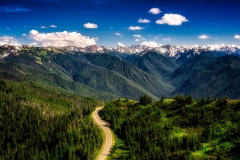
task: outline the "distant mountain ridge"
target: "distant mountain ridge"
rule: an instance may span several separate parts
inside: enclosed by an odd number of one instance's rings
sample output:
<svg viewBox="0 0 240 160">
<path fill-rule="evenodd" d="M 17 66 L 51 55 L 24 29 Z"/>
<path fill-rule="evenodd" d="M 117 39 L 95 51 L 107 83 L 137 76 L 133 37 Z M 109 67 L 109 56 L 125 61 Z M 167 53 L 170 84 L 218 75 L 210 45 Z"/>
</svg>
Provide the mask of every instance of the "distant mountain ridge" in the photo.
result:
<svg viewBox="0 0 240 160">
<path fill-rule="evenodd" d="M 231 98 L 240 98 L 240 94 L 238 91 L 240 87 L 240 72 L 239 67 L 240 47 L 223 45 L 205 46 L 201 47 L 197 46 L 188 47 L 182 46 L 163 45 L 158 47 L 149 47 L 140 45 L 128 47 L 118 47 L 110 48 L 106 47 L 90 46 L 85 48 L 71 47 L 47 47 L 11 46 L 5 45 L 0 47 L 0 78 L 11 79 L 15 80 L 24 79 L 64 91 L 88 96 L 105 100 L 109 100 L 116 97 L 122 97 L 136 99 L 142 94 L 146 93 L 158 100 L 161 95 L 168 96 L 172 96 L 177 94 L 192 95 L 197 98 L 207 96 L 227 96 Z"/>
<path fill-rule="evenodd" d="M 223 55 L 231 54 L 233 55 L 240 56 L 240 46 L 232 45 L 227 45 L 223 44 L 219 45 L 215 44 L 217 45 L 208 45 L 198 46 L 199 45 L 186 46 L 163 45 L 154 46 L 154 47 L 143 45 L 133 45 L 129 47 L 118 46 L 116 47 L 96 46 L 97 45 L 88 46 L 84 48 L 72 46 L 62 47 L 39 47 L 48 50 L 52 50 L 55 52 L 61 52 L 65 51 L 72 52 L 77 52 L 75 51 L 86 53 L 107 53 L 120 56 L 121 57 L 126 57 L 127 55 L 134 54 L 142 55 L 148 52 L 149 51 L 154 51 L 159 53 L 168 57 L 173 57 L 171 58 L 177 59 L 183 56 L 191 57 L 191 53 L 194 54 L 199 54 L 203 51 L 213 51 Z M 5 57 L 8 53 L 12 52 L 16 53 L 18 49 L 19 50 L 30 47 L 29 45 L 17 46 L 6 45 L 8 44 L 1 46 L 0 54 L 1 53 L 2 53 L 4 49 L 8 51 L 5 55 L 0 55 Z"/>
</svg>

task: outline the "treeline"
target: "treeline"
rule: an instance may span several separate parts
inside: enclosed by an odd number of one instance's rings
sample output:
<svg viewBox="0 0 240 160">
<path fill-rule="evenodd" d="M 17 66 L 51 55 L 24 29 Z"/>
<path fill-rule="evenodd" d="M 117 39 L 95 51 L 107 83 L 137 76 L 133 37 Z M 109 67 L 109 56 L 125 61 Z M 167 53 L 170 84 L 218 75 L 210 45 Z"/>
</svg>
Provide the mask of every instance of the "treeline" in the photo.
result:
<svg viewBox="0 0 240 160">
<path fill-rule="evenodd" d="M 145 95 L 140 97 L 139 103 L 125 99 L 120 99 L 112 101 L 106 104 L 104 108 L 102 117 L 111 123 L 111 127 L 117 135 L 117 136 L 125 141 L 125 146 L 120 148 L 114 147 L 111 154 L 112 158 L 145 160 L 162 159 L 236 159 L 236 160 L 240 158 L 239 150 L 240 150 L 240 100 L 229 100 L 225 98 L 218 99 L 204 98 L 195 101 L 192 96 L 183 96 L 179 95 L 171 99 L 162 99 L 156 102 L 152 102 L 151 97 Z M 129 150 L 120 155 L 115 154 L 115 150 L 121 151 L 122 150 Z"/>
<path fill-rule="evenodd" d="M 102 141 L 102 137 L 100 131 L 92 122 L 88 115 L 91 113 L 100 102 L 90 98 L 84 98 L 72 95 L 67 95 L 52 91 L 28 82 L 16 82 L 0 80 L 0 155 L 0 159 L 62 159 L 92 159 L 101 147 Z"/>
</svg>

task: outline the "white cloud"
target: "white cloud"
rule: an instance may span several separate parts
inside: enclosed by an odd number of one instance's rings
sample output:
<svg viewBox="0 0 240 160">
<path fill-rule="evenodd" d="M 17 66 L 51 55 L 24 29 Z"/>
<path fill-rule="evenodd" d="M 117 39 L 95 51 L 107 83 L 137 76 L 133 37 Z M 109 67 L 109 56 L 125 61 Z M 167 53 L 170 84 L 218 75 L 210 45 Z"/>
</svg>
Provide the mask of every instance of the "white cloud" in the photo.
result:
<svg viewBox="0 0 240 160">
<path fill-rule="evenodd" d="M 140 35 L 134 35 L 132 36 L 136 37 L 140 39 L 145 38 Z"/>
<path fill-rule="evenodd" d="M 132 30 L 141 30 L 145 28 L 138 26 L 137 26 L 131 26 L 127 29 Z"/>
<path fill-rule="evenodd" d="M 42 43 L 42 46 L 69 46 L 84 47 L 94 45 L 96 44 L 97 38 L 91 38 L 87 36 L 84 36 L 79 33 L 75 32 L 69 32 L 65 31 L 61 32 L 43 33 L 39 33 L 39 32 L 35 30 L 31 30 L 30 33 L 29 38 L 30 38 L 38 42 Z"/>
<path fill-rule="evenodd" d="M 57 28 L 57 26 L 52 24 L 52 25 L 48 27 L 52 28 Z"/>
<path fill-rule="evenodd" d="M 123 35 L 119 33 L 115 33 L 115 35 L 122 37 Z"/>
<path fill-rule="evenodd" d="M 41 30 L 42 29 L 48 28 L 45 26 L 41 26 Z"/>
<path fill-rule="evenodd" d="M 171 38 L 163 38 L 164 41 L 169 41 L 167 42 L 171 41 Z"/>
<path fill-rule="evenodd" d="M 176 25 L 180 25 L 184 22 L 186 22 L 189 20 L 187 19 L 183 16 L 179 14 L 164 14 L 164 17 L 163 15 L 162 19 L 157 20 L 156 22 L 157 24 L 161 24 Z"/>
<path fill-rule="evenodd" d="M 86 23 L 83 25 L 86 29 L 87 28 L 93 29 L 98 28 L 98 25 L 93 23 L 88 23 L 90 22 Z"/>
<path fill-rule="evenodd" d="M 198 37 L 200 38 L 198 39 L 207 39 L 212 38 L 206 35 L 202 35 Z"/>
<path fill-rule="evenodd" d="M 5 44 L 17 46 L 20 46 L 20 43 L 19 45 L 18 40 L 13 37 L 7 36 L 3 36 L 1 37 L 0 38 L 0 46 Z"/>
<path fill-rule="evenodd" d="M 123 47 L 125 46 L 121 43 L 119 42 L 118 42 L 118 46 Z"/>
<path fill-rule="evenodd" d="M 235 35 L 234 38 L 236 39 L 240 39 L 240 35 Z"/>
<path fill-rule="evenodd" d="M 150 21 L 151 20 L 139 18 L 138 23 L 149 23 Z"/>
<path fill-rule="evenodd" d="M 159 44 L 155 43 L 157 42 L 151 41 L 149 42 L 145 41 L 140 44 L 145 46 L 152 47 L 159 47 Z"/>
<path fill-rule="evenodd" d="M 26 34 L 22 34 L 23 37 L 24 35 L 24 37 L 28 35 Z"/>
<path fill-rule="evenodd" d="M 162 12 L 159 8 L 151 8 L 149 11 L 149 13 L 156 14 L 158 14 Z"/>
<path fill-rule="evenodd" d="M 28 45 L 31 46 L 37 46 L 37 43 L 36 42 L 32 42 Z"/>
<path fill-rule="evenodd" d="M 136 42 L 141 41 L 139 39 L 135 39 Z"/>
</svg>

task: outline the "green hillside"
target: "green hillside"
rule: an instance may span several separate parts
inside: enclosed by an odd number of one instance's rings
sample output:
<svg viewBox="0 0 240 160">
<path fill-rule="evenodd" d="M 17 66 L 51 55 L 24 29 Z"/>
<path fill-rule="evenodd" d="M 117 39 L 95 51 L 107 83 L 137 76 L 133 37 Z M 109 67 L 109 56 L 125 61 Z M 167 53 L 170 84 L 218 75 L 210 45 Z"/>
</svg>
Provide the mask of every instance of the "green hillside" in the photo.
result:
<svg viewBox="0 0 240 160">
<path fill-rule="evenodd" d="M 145 54 L 141 56 L 131 55 L 126 58 L 126 60 L 138 67 L 140 69 L 157 77 L 160 79 L 165 79 L 166 77 L 167 76 L 178 68 L 178 66 L 177 64 L 173 62 L 168 58 L 163 55 L 153 51 L 150 51 Z"/>
<path fill-rule="evenodd" d="M 107 54 L 99 54 L 67 53 L 64 50 L 55 54 L 53 49 L 49 51 L 43 48 L 35 47 L 32 47 L 19 51 L 19 54 L 11 55 L 4 59 L 0 60 L 0 70 L 2 78 L 16 80 L 23 79 L 49 87 L 65 93 L 74 93 L 79 95 L 92 97 L 106 101 L 119 97 L 123 97 L 137 99 L 141 94 L 146 93 L 155 98 L 159 97 L 163 94 L 168 95 L 173 91 L 174 87 L 147 73 L 142 71 L 133 65 L 114 56 L 111 56 Z"/>
<path fill-rule="evenodd" d="M 168 57 L 155 52 L 149 52 L 141 56 L 133 55 L 126 57 L 126 61 L 110 54 L 102 54 L 84 53 L 55 48 L 29 47 L 23 49 L 0 60 L 0 138 L 0 159 L 93 159 L 99 150 L 102 142 L 102 136 L 98 128 L 94 126 L 88 116 L 96 106 L 103 103 L 91 98 L 108 101 L 105 105 L 102 116 L 105 120 L 109 121 L 113 130 L 116 134 L 116 144 L 112 149 L 110 157 L 114 159 L 172 159 L 200 159 L 230 159 L 237 160 L 240 155 L 237 151 L 240 149 L 240 139 L 239 135 L 240 125 L 240 101 L 227 99 L 221 97 L 228 97 L 239 100 L 240 90 L 240 58 L 230 55 L 225 56 L 212 52 L 204 52 L 189 59 L 185 56 L 179 63 L 183 63 L 180 67 Z M 171 96 L 175 98 L 164 99 L 163 95 L 167 97 Z M 198 99 L 194 101 L 193 97 Z"/>
<path fill-rule="evenodd" d="M 179 57 L 184 59 L 179 64 L 184 63 L 180 66 L 169 57 L 153 51 L 150 51 L 142 55 L 131 55 L 125 57 L 126 61 L 115 56 L 112 56 L 111 53 L 105 54 L 83 53 L 76 51 L 68 51 L 67 49 L 36 47 L 27 47 L 0 60 L 0 78 L 18 81 L 25 80 L 40 84 L 64 93 L 71 93 L 103 100 L 108 101 L 117 98 L 122 97 L 136 100 L 141 95 L 145 93 L 157 100 L 162 95 L 169 96 L 173 96 L 177 94 L 192 95 L 196 98 L 208 96 L 216 97 L 227 96 L 230 98 L 239 98 L 239 81 L 240 75 L 238 63 L 239 59 L 238 57 L 231 55 L 231 59 L 222 53 L 211 51 L 203 51 L 199 54 L 195 54 L 191 51 L 187 52 Z M 191 54 L 190 58 L 187 61 L 188 54 Z M 9 50 L 3 52 L 6 54 Z"/>
<path fill-rule="evenodd" d="M 90 98 L 84 98 L 73 95 L 65 94 L 60 93 L 29 82 L 17 82 L 2 80 L 0 80 L 0 135 L 1 139 L 0 144 L 0 159 L 92 159 L 101 147 L 102 142 L 102 138 L 100 130 L 92 122 L 89 115 L 95 108 L 96 106 L 101 104 L 100 102 Z"/>
<path fill-rule="evenodd" d="M 105 91 L 112 93 L 121 97 L 133 97 L 135 100 L 140 95 L 144 93 L 148 93 L 153 96 L 159 96 L 165 92 L 169 93 L 170 86 L 159 80 L 151 75 L 148 74 L 141 71 L 132 65 L 128 64 L 124 61 L 120 60 L 119 58 L 115 57 L 105 54 L 100 55 L 92 54 L 83 54 L 79 53 L 74 55 L 69 54 L 55 55 L 53 56 L 53 60 L 59 65 L 61 66 L 71 74 L 74 80 L 78 82 L 83 83 L 93 88 Z M 114 63 L 119 66 L 117 72 L 114 68 Z M 87 58 L 82 58 L 83 55 Z"/>
<path fill-rule="evenodd" d="M 42 53 L 42 49 L 37 50 L 35 47 L 34 50 L 23 50 L 20 55 L 8 57 L 0 61 L 0 78 L 14 80 L 26 80 L 43 85 L 50 88 L 66 93 L 74 93 L 82 96 L 86 96 L 95 98 L 103 100 L 109 100 L 118 97 L 111 93 L 99 90 L 78 82 L 74 81 L 70 73 L 69 73 L 60 66 L 55 63 L 52 63 L 50 59 L 52 54 L 50 52 L 48 57 Z"/>
<path fill-rule="evenodd" d="M 240 100 L 228 100 L 224 99 L 214 100 L 210 98 L 205 99 L 201 99 L 194 101 L 191 96 L 184 97 L 182 96 L 177 96 L 172 99 L 163 99 L 156 102 L 152 102 L 150 97 L 146 95 L 140 97 L 140 101 L 138 102 L 125 99 L 118 99 L 107 103 L 104 108 L 102 117 L 111 123 L 111 127 L 118 137 L 117 145 L 112 149 L 111 156 L 114 159 L 118 158 L 125 159 L 137 159 L 151 160 L 166 159 L 173 160 L 180 159 L 187 160 L 191 159 L 195 160 L 220 159 L 228 159 L 237 160 L 240 156 L 239 152 L 240 146 Z"/>
<path fill-rule="evenodd" d="M 226 55 L 228 56 L 225 56 L 213 59 L 207 65 L 201 69 L 197 70 L 199 71 L 193 75 L 175 91 L 174 92 L 173 94 L 180 93 L 186 95 L 190 94 L 194 96 L 195 97 L 204 97 L 207 95 L 218 97 L 222 96 L 226 96 L 232 98 L 240 98 L 239 90 L 240 70 L 240 58 L 230 55 Z"/>
<path fill-rule="evenodd" d="M 181 86 L 184 83 L 190 78 L 196 74 L 202 69 L 214 60 L 217 56 L 210 52 L 202 52 L 201 54 L 196 56 L 191 60 L 190 60 L 182 65 L 172 73 L 169 79 L 170 83 L 177 87 Z"/>
</svg>

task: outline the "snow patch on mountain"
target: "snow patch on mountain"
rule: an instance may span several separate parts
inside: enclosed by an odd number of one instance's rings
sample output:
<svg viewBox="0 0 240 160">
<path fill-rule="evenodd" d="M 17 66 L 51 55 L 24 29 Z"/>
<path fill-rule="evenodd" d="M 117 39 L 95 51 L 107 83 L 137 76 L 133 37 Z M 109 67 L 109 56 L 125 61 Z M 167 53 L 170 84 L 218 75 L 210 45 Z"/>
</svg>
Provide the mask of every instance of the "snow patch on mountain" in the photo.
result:
<svg viewBox="0 0 240 160">
<path fill-rule="evenodd" d="M 121 57 L 125 57 L 128 55 L 133 54 L 140 55 L 140 56 L 145 54 L 149 51 L 154 51 L 171 58 L 177 59 L 183 56 L 187 58 L 189 58 L 194 55 L 199 54 L 203 51 L 207 51 L 220 52 L 223 54 L 233 54 L 239 56 L 240 56 L 240 46 L 220 44 L 199 46 L 200 45 L 183 46 L 165 45 L 159 44 L 155 44 L 148 42 L 150 43 L 143 43 L 140 45 L 133 45 L 129 47 L 124 47 L 126 46 L 121 45 L 114 47 L 99 46 L 95 45 L 84 47 L 69 46 L 67 47 L 41 47 L 47 49 L 55 48 L 55 51 L 60 52 L 62 52 L 69 51 L 73 53 L 77 52 L 90 53 L 106 53 L 116 55 Z M 19 50 L 32 46 L 27 45 L 19 46 L 13 46 L 5 44 L 6 45 L 2 45 L 2 48 L 6 48 L 3 50 L 8 50 L 8 53 L 14 52 L 15 53 Z M 7 48 L 12 48 L 10 49 L 5 49 Z"/>
</svg>

